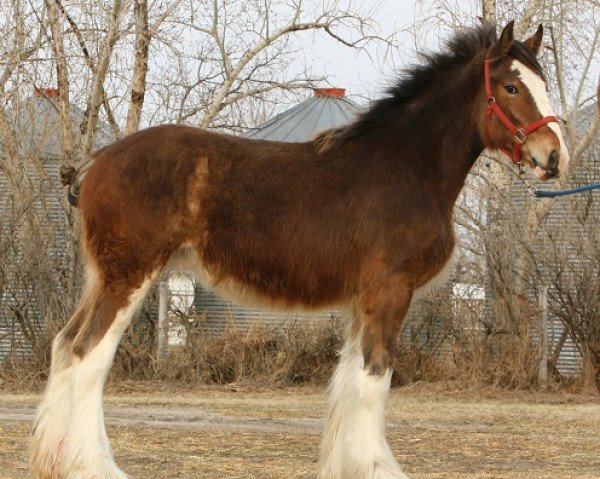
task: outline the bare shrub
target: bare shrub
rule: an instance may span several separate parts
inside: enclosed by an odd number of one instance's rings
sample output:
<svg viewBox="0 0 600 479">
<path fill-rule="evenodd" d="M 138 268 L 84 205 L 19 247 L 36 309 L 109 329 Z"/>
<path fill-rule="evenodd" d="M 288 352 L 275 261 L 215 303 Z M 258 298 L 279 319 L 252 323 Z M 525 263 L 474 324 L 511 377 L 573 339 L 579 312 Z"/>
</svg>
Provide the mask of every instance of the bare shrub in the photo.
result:
<svg viewBox="0 0 600 479">
<path fill-rule="evenodd" d="M 343 325 L 336 321 L 330 320 L 322 324 L 305 326 L 295 322 L 292 327 L 286 329 L 284 340 L 284 350 L 278 354 L 278 363 L 276 379 L 285 384 L 311 382 L 324 383 L 328 381 L 337 363 L 337 353 L 341 349 L 343 341 Z"/>
<path fill-rule="evenodd" d="M 564 231 L 562 237 L 549 239 L 552 246 L 552 254 L 548 261 L 554 266 L 550 270 L 549 277 L 552 314 L 558 318 L 573 341 L 582 360 L 582 375 L 589 384 L 595 384 L 596 389 L 600 392 L 600 284 L 597 279 L 600 274 L 600 236 L 597 230 L 599 215 L 598 207 L 591 208 L 587 216 L 579 218 L 579 231 Z M 564 246 L 567 240 L 570 248 L 566 252 Z"/>
<path fill-rule="evenodd" d="M 168 358 L 162 362 L 157 361 L 154 316 L 151 309 L 145 308 L 124 337 L 118 349 L 110 377 L 112 383 L 130 380 L 155 380 L 180 383 L 190 386 L 202 384 L 224 384 L 240 382 L 257 382 L 281 385 L 326 384 L 333 373 L 343 341 L 345 325 L 338 321 L 330 320 L 319 323 L 295 322 L 284 327 L 258 325 L 242 330 L 233 320 L 223 331 L 215 333 L 203 326 L 202 322 L 187 329 L 186 340 L 182 345 L 170 347 Z M 519 333 L 487 335 L 481 334 L 477 340 L 471 332 L 451 327 L 453 318 L 441 318 L 442 326 L 434 313 L 439 313 L 439 305 L 409 330 L 410 334 L 399 339 L 393 365 L 392 386 L 402 386 L 416 382 L 457 381 L 465 387 L 493 386 L 515 388 L 527 388 L 535 386 L 536 368 L 536 350 L 526 329 Z M 0 381 L 22 389 L 40 388 L 47 376 L 50 362 L 51 340 L 56 332 L 56 328 L 39 339 L 31 357 L 10 357 L 0 364 Z"/>
<path fill-rule="evenodd" d="M 134 328 L 127 334 L 117 353 L 116 364 L 111 374 L 113 380 L 145 379 L 184 383 L 189 385 L 206 384 L 225 384 L 239 382 L 261 382 L 281 385 L 316 384 L 326 384 L 334 371 L 343 342 L 344 331 L 347 326 L 343 322 L 332 319 L 317 323 L 297 321 L 286 325 L 254 325 L 244 330 L 232 319 L 221 332 L 210 331 L 202 317 L 192 321 L 183 315 L 179 318 L 185 326 L 186 338 L 182 345 L 171 347 L 166 361 L 160 363 L 139 344 L 145 329 Z M 429 342 L 414 341 L 400 338 L 394 363 L 393 384 L 397 386 L 417 381 L 438 381 L 446 378 L 448 358 L 439 356 L 439 335 L 426 330 L 429 326 L 415 327 L 415 334 L 430 338 Z M 423 321 L 431 326 L 433 321 Z"/>
<path fill-rule="evenodd" d="M 0 387 L 7 389 L 29 390 L 30 391 L 37 390 L 43 385 L 47 378 L 49 373 L 51 358 L 52 341 L 55 334 L 58 330 L 53 330 L 48 329 L 45 333 L 36 335 L 37 340 L 31 351 L 30 355 L 25 356 L 24 354 L 13 353 L 2 359 L 0 363 Z"/>
<path fill-rule="evenodd" d="M 453 332 L 453 358 L 455 366 L 455 376 L 466 384 L 522 389 L 538 386 L 538 372 L 540 357 L 540 347 L 536 328 L 540 312 L 535 303 L 517 295 L 511 295 L 496 302 L 497 310 L 493 321 L 486 320 L 484 316 L 479 315 L 467 319 L 461 315 L 460 321 L 471 325 L 464 329 L 456 325 Z"/>
<path fill-rule="evenodd" d="M 211 331 L 203 318 L 179 317 L 185 328 L 185 340 L 178 346 L 171 346 L 166 361 L 158 361 L 156 357 L 156 313 L 154 305 L 155 289 L 119 345 L 110 378 L 113 383 L 130 380 L 156 380 L 193 386 L 201 384 L 224 384 L 240 382 L 258 382 L 277 385 L 326 384 L 335 369 L 346 326 L 341 321 L 331 320 L 315 323 L 298 321 L 288 324 L 256 325 L 244 330 L 233 319 L 222 332 Z M 423 300 L 413 311 L 414 320 L 408 324 L 398 341 L 397 352 L 393 362 L 392 386 L 402 386 L 416 382 L 446 382 L 468 388 L 495 387 L 522 389 L 536 387 L 539 351 L 534 332 L 537 312 L 530 302 L 517 298 L 519 321 L 509 315 L 493 324 L 486 324 L 479 308 L 454 300 L 447 294 L 437 294 Z M 55 317 L 46 333 L 39 336 L 30 358 L 12 357 L 0 363 L 0 382 L 22 389 L 39 388 L 46 379 L 50 362 L 51 340 L 62 323 Z"/>
<path fill-rule="evenodd" d="M 191 384 L 206 383 L 223 384 L 242 381 L 265 381 L 286 384 L 295 384 L 307 382 L 320 383 L 326 381 L 332 371 L 336 361 L 337 353 L 341 346 L 340 326 L 333 321 L 317 325 L 306 325 L 296 323 L 284 328 L 257 325 L 243 331 L 233 321 L 221 332 L 216 334 L 203 327 L 196 327 L 188 330 L 185 345 L 172 348 L 168 360 L 158 366 L 154 366 L 143 376 L 152 376 L 155 371 L 154 378 L 172 381 L 180 381 Z M 123 379 L 130 377 L 126 374 Z"/>
<path fill-rule="evenodd" d="M 298 321 L 283 327 L 279 325 L 256 325 L 244 330 L 232 320 L 221 333 L 212 332 L 200 317 L 194 322 L 182 315 L 181 320 L 186 330 L 186 340 L 181 346 L 171 347 L 168 359 L 160 365 L 140 346 L 140 338 L 134 336 L 144 332 L 136 327 L 125 337 L 125 344 L 120 347 L 112 376 L 114 380 L 137 379 L 155 379 L 192 384 L 223 384 L 246 381 L 275 383 L 281 385 L 310 384 L 325 384 L 333 373 L 343 341 L 345 324 L 331 320 L 320 323 L 305 323 Z M 414 318 L 398 341 L 397 352 L 393 362 L 393 386 L 400 386 L 416 382 L 457 381 L 467 387 L 489 386 L 515 388 L 537 387 L 537 370 L 539 362 L 539 349 L 534 333 L 537 310 L 530 302 L 521 300 L 520 319 L 508 318 L 492 327 L 484 324 L 479 309 L 473 309 L 470 319 L 464 309 L 446 294 L 437 294 L 420 302 L 413 314 Z M 137 364 L 136 368 L 118 366 L 124 364 Z M 143 356 L 136 360 L 135 352 Z"/>
<path fill-rule="evenodd" d="M 393 365 L 392 386 L 404 386 L 411 383 L 418 382 L 435 382 L 449 378 L 448 374 L 451 369 L 446 358 L 440 356 L 433 353 L 426 347 L 420 344 L 407 342 L 402 340 L 398 342 L 396 358 L 394 358 Z"/>
</svg>

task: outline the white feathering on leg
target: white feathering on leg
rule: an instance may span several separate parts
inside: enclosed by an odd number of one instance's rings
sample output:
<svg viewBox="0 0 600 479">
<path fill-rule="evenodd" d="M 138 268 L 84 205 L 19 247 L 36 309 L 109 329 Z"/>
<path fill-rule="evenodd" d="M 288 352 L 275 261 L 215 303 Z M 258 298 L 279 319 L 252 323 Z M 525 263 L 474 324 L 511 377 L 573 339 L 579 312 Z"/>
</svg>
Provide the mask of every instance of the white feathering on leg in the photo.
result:
<svg viewBox="0 0 600 479">
<path fill-rule="evenodd" d="M 333 377 L 329 390 L 329 400 L 328 415 L 322 442 L 319 464 L 319 479 L 408 479 L 393 456 L 385 437 L 385 406 L 391 378 L 391 370 L 387 370 L 382 376 L 370 375 L 364 368 L 364 361 L 360 346 L 360 338 L 354 338 L 347 341 L 341 354 L 340 362 Z"/>
</svg>

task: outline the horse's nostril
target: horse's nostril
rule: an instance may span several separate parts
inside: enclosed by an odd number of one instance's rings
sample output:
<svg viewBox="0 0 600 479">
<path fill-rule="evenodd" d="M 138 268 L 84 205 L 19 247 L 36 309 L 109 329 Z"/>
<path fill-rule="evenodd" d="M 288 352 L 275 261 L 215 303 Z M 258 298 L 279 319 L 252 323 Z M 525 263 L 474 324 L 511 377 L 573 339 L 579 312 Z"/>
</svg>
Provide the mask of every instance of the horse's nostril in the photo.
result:
<svg viewBox="0 0 600 479">
<path fill-rule="evenodd" d="M 559 165 L 560 155 L 559 151 L 555 150 L 551 150 L 553 151 L 549 154 L 548 160 L 547 167 L 548 170 L 553 171 L 557 170 Z"/>
</svg>

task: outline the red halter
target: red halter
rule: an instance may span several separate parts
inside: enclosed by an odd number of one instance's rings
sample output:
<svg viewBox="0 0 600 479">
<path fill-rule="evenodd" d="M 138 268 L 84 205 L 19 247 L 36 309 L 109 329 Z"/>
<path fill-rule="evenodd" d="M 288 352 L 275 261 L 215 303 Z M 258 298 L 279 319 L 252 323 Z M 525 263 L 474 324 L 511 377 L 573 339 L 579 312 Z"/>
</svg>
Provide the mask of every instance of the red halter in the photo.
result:
<svg viewBox="0 0 600 479">
<path fill-rule="evenodd" d="M 558 122 L 558 118 L 554 116 L 547 116 L 536 120 L 523 128 L 516 126 L 508 117 L 497 104 L 492 90 L 491 83 L 490 64 L 492 60 L 486 57 L 484 64 L 484 74 L 487 103 L 486 112 L 486 125 L 488 133 L 491 137 L 491 117 L 493 112 L 511 132 L 514 136 L 513 151 L 503 148 L 500 149 L 517 165 L 521 165 L 521 147 L 527 138 L 528 134 L 545 125 L 551 122 Z"/>
</svg>

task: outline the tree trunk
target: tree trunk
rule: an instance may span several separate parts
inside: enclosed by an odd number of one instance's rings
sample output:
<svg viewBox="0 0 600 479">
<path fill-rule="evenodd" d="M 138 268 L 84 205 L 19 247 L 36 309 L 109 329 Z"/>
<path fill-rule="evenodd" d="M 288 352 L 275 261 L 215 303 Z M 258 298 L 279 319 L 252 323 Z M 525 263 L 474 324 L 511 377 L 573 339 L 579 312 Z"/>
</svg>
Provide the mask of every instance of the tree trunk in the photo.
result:
<svg viewBox="0 0 600 479">
<path fill-rule="evenodd" d="M 148 22 L 148 7 L 147 0 L 135 0 L 135 7 L 136 38 L 135 47 L 135 56 L 131 96 L 131 100 L 128 113 L 126 129 L 126 134 L 130 134 L 138 131 L 142 112 L 146 87 L 146 79 L 148 68 L 148 56 L 151 37 Z"/>
<path fill-rule="evenodd" d="M 483 19 L 493 24 L 497 23 L 496 22 L 496 0 L 482 0 L 482 11 Z"/>
<path fill-rule="evenodd" d="M 60 10 L 57 4 L 54 0 L 46 0 L 48 15 L 52 37 L 52 47 L 56 64 L 57 76 L 57 85 L 59 92 L 58 103 L 58 107 L 62 137 L 63 164 L 67 166 L 71 166 L 75 164 L 76 160 L 75 155 L 75 140 L 72 128 L 70 98 L 70 86 L 68 72 L 68 68 L 64 44 L 64 40 Z"/>
<path fill-rule="evenodd" d="M 123 8 L 121 0 L 114 0 L 109 22 L 108 33 L 103 43 L 97 68 L 93 80 L 92 90 L 90 96 L 90 110 L 85 135 L 83 141 L 82 154 L 84 158 L 87 158 L 92 150 L 94 135 L 98 120 L 99 112 L 104 100 L 103 95 L 103 84 L 109 68 L 110 60 L 114 46 L 118 38 L 118 29 Z"/>
</svg>

